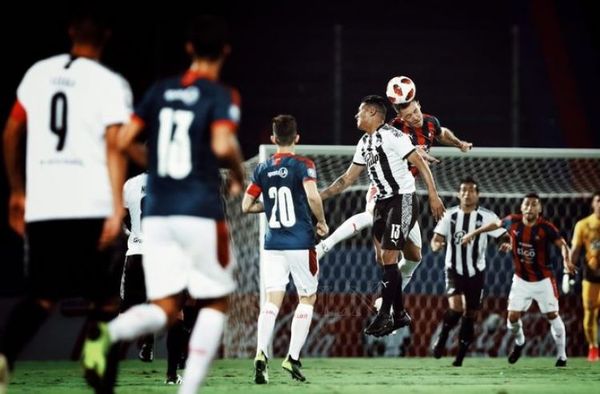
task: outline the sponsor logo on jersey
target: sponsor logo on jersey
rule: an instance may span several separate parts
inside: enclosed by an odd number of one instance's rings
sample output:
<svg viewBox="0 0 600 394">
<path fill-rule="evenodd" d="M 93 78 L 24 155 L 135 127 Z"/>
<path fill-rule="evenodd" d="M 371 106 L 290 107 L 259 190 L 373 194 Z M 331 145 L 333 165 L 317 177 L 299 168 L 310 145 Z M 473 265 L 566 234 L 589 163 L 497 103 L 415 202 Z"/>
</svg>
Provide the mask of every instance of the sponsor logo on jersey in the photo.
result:
<svg viewBox="0 0 600 394">
<path fill-rule="evenodd" d="M 233 122 L 239 123 L 241 116 L 241 112 L 240 107 L 234 104 L 231 104 L 229 108 L 229 116 Z"/>
<path fill-rule="evenodd" d="M 368 167 L 370 167 L 376 164 L 379 160 L 379 156 L 377 153 L 369 152 L 365 154 L 365 161 Z"/>
<path fill-rule="evenodd" d="M 456 231 L 453 237 L 455 245 L 460 245 L 462 242 L 462 238 L 464 237 L 465 233 L 465 231 L 461 230 L 457 232 Z"/>
<path fill-rule="evenodd" d="M 191 86 L 184 89 L 169 89 L 164 92 L 164 99 L 167 101 L 182 101 L 186 105 L 192 105 L 196 103 L 200 97 L 200 93 L 199 89 L 195 86 Z"/>
<path fill-rule="evenodd" d="M 268 172 L 267 175 L 270 178 L 276 176 L 283 178 L 287 177 L 288 173 L 288 171 L 286 167 L 281 167 L 280 169 L 273 171 Z"/>
<path fill-rule="evenodd" d="M 308 176 L 312 178 L 316 178 L 317 177 L 316 170 L 317 169 L 312 168 L 308 168 L 307 171 Z"/>
</svg>

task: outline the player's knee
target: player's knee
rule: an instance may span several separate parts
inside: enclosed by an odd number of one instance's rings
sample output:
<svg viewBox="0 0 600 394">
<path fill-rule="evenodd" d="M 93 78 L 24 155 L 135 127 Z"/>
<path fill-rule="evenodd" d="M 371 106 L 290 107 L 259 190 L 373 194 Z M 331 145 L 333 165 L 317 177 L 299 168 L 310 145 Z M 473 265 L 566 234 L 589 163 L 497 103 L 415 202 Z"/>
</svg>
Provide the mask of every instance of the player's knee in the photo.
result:
<svg viewBox="0 0 600 394">
<path fill-rule="evenodd" d="M 520 314 L 519 312 L 515 312 L 509 311 L 508 314 L 508 321 L 511 323 L 515 323 L 519 320 L 520 316 Z"/>
<path fill-rule="evenodd" d="M 311 305 L 314 305 L 316 302 L 317 297 L 316 293 L 314 293 L 310 295 L 305 295 L 299 296 L 299 303 Z"/>
<path fill-rule="evenodd" d="M 558 317 L 558 313 L 556 312 L 550 312 L 546 314 L 546 315 L 548 319 L 549 320 L 553 320 L 557 318 Z"/>
<path fill-rule="evenodd" d="M 403 251 L 404 258 L 408 260 L 415 261 L 421 261 L 422 259 L 421 248 L 415 245 L 410 241 L 408 241 L 406 246 Z"/>
<path fill-rule="evenodd" d="M 383 264 L 396 264 L 398 259 L 399 253 L 399 251 L 395 250 L 384 250 L 382 253 L 382 260 Z"/>
</svg>

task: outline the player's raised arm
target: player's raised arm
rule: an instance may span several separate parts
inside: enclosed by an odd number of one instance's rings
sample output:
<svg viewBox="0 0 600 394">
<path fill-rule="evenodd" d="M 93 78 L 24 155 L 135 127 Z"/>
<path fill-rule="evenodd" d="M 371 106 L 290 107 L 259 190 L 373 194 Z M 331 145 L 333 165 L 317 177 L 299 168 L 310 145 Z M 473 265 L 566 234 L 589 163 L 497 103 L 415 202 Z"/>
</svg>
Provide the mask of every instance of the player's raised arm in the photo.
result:
<svg viewBox="0 0 600 394">
<path fill-rule="evenodd" d="M 324 200 L 340 193 L 355 182 L 363 171 L 365 166 L 354 163 L 352 163 L 344 174 L 338 178 L 329 186 L 321 191 L 320 194 L 321 199 Z"/>
<path fill-rule="evenodd" d="M 502 227 L 502 219 L 501 221 L 500 219 L 495 222 L 491 222 L 486 225 L 482 226 L 471 232 L 463 236 L 461 242 L 464 246 L 465 245 L 472 241 L 475 237 L 482 233 L 487 232 L 493 231 L 501 227 Z"/>
<path fill-rule="evenodd" d="M 26 116 L 25 111 L 20 104 L 16 102 L 12 112 L 6 123 L 3 138 L 5 163 L 7 176 L 10 188 L 9 207 L 8 217 L 10 226 L 14 231 L 23 237 L 25 229 L 24 213 L 25 209 L 25 181 L 23 163 L 23 145 L 25 141 L 26 127 Z"/>
<path fill-rule="evenodd" d="M 438 194 L 432 174 L 428 166 L 417 151 L 415 150 L 407 156 L 407 160 L 417 168 L 427 186 L 431 211 L 434 218 L 437 221 L 441 219 L 445 211 L 443 203 Z"/>
<path fill-rule="evenodd" d="M 473 144 L 469 142 L 461 140 L 449 129 L 445 127 L 441 127 L 441 133 L 439 136 L 438 141 L 442 144 L 456 147 L 462 151 L 462 152 L 466 152 L 470 150 L 473 146 Z"/>
<path fill-rule="evenodd" d="M 329 232 L 328 226 L 325 219 L 323 206 L 321 197 L 318 191 L 315 180 L 306 180 L 302 183 L 307 197 L 308 203 L 312 212 L 317 219 L 317 224 L 316 226 L 317 234 L 322 237 L 327 235 Z"/>
</svg>

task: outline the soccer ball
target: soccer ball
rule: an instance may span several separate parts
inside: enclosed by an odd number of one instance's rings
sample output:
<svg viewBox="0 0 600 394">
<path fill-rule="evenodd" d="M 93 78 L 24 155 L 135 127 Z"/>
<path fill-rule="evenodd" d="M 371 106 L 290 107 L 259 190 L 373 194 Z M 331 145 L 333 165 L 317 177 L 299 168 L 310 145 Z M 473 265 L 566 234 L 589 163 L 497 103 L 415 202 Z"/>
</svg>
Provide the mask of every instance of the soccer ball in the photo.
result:
<svg viewBox="0 0 600 394">
<path fill-rule="evenodd" d="M 386 94 L 389 100 L 393 104 L 402 104 L 407 103 L 413 100 L 416 94 L 416 87 L 413 81 L 409 78 L 405 76 L 397 76 L 389 80 L 387 87 Z"/>
</svg>

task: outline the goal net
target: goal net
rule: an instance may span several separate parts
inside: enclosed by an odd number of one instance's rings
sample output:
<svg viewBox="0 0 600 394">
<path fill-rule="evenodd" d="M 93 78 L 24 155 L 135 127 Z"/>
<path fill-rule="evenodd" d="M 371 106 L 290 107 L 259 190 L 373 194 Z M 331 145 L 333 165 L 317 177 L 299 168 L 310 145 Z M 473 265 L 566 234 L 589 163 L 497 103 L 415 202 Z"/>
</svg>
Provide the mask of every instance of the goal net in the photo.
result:
<svg viewBox="0 0 600 394">
<path fill-rule="evenodd" d="M 447 307 L 444 279 L 444 252 L 433 254 L 428 247 L 435 224 L 429 213 L 427 194 L 422 181 L 418 179 L 417 186 L 421 201 L 420 221 L 423 241 L 423 259 L 406 290 L 405 304 L 413 319 L 412 329 L 404 327 L 394 335 L 379 339 L 364 335 L 362 331 L 374 314 L 373 302 L 379 293 L 380 270 L 375 261 L 371 239 L 371 229 L 366 229 L 356 236 L 340 243 L 321 260 L 318 296 L 310 332 L 302 356 L 400 356 L 409 355 L 426 356 L 441 326 L 442 316 Z M 471 176 L 477 180 L 480 191 L 480 205 L 493 211 L 500 217 L 518 211 L 522 197 L 529 192 L 537 192 L 542 199 L 544 216 L 555 224 L 569 243 L 575 222 L 590 213 L 590 195 L 600 188 L 600 150 L 527 149 L 523 148 L 476 148 L 466 154 L 455 149 L 439 147 L 430 152 L 442 162 L 431 167 L 437 186 L 447 208 L 458 204 L 456 191 L 462 177 Z M 224 357 L 248 357 L 254 355 L 256 343 L 256 325 L 261 301 L 260 270 L 261 229 L 264 225 L 264 215 L 245 215 L 241 213 L 241 198 L 227 201 L 227 213 L 234 250 L 238 266 L 236 273 L 238 288 L 231 301 L 229 321 L 224 340 Z M 471 347 L 471 355 L 504 356 L 512 349 L 512 336 L 506 327 L 506 308 L 513 270 L 510 254 L 500 254 L 492 241 L 487 252 L 487 272 L 484 303 L 477 320 L 475 341 Z M 317 167 L 319 189 L 326 187 L 345 171 L 352 161 L 355 146 L 316 146 L 300 145 L 295 152 L 313 160 Z M 338 196 L 324 202 L 325 211 L 331 233 L 349 217 L 364 210 L 368 179 L 365 171 L 357 183 Z M 579 283 L 569 295 L 560 294 L 560 312 L 567 329 L 569 355 L 583 355 L 587 346 L 581 329 L 582 314 Z M 531 356 L 554 356 L 554 344 L 547 321 L 535 306 L 522 318 L 527 342 L 525 352 Z M 297 298 L 291 284 L 286 299 L 278 317 L 273 338 L 274 356 L 284 356 L 288 350 L 290 325 Z M 246 167 L 249 175 L 258 162 L 267 158 L 276 150 L 274 145 L 262 145 L 258 156 L 246 161 Z M 553 247 L 551 258 L 559 281 L 562 275 L 560 253 Z M 448 340 L 449 352 L 455 353 L 458 333 L 456 328 Z"/>
</svg>

